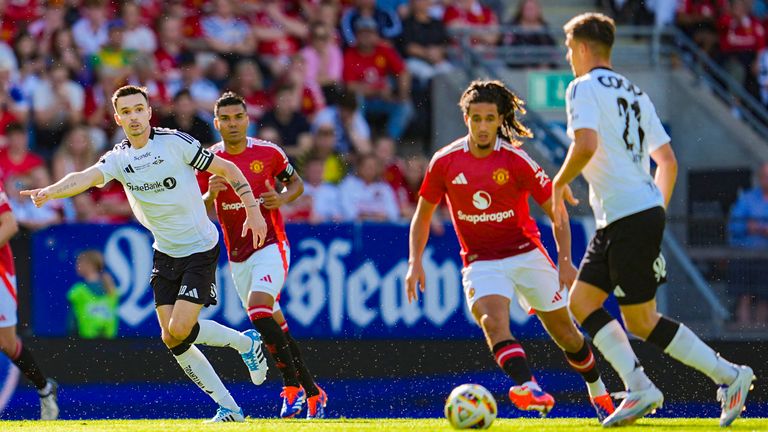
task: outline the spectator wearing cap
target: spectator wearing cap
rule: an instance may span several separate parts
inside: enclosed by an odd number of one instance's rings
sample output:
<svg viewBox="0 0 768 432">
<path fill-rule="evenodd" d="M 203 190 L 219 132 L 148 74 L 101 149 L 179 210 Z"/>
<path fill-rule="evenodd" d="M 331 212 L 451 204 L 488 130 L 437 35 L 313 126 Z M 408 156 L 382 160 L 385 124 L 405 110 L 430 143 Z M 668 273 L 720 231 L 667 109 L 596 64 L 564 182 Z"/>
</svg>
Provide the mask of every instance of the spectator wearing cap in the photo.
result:
<svg viewBox="0 0 768 432">
<path fill-rule="evenodd" d="M 360 19 L 366 18 L 372 20 L 377 26 L 373 28 L 378 31 L 380 36 L 385 39 L 394 42 L 402 31 L 402 24 L 398 15 L 394 10 L 378 8 L 375 0 L 355 0 L 355 6 L 346 10 L 341 19 L 341 30 L 344 41 L 347 46 L 354 46 L 357 42 L 357 24 Z"/>
<path fill-rule="evenodd" d="M 357 44 L 347 49 L 344 56 L 344 80 L 348 87 L 362 99 L 362 110 L 365 115 L 386 115 L 386 133 L 396 140 L 400 139 L 405 131 L 413 114 L 413 108 L 409 99 L 411 84 L 411 78 L 400 55 L 388 44 L 380 42 L 375 19 L 362 17 L 356 21 Z"/>
<path fill-rule="evenodd" d="M 317 114 L 313 122 L 313 130 L 317 130 L 323 127 L 333 128 L 335 137 L 335 149 L 341 153 L 346 154 L 353 152 L 357 154 L 364 154 L 371 151 L 371 135 L 370 128 L 359 108 L 358 100 L 354 93 L 347 91 L 339 95 L 336 104 L 326 107 Z"/>
<path fill-rule="evenodd" d="M 132 2 L 125 2 L 122 6 L 121 17 L 125 25 L 123 40 L 123 47 L 124 49 L 153 54 L 157 48 L 157 38 L 154 31 L 142 23 L 140 6 L 136 3 Z"/>
<path fill-rule="evenodd" d="M 76 22 L 72 28 L 73 38 L 82 56 L 89 56 L 97 53 L 102 46 L 107 43 L 108 38 L 107 17 L 107 12 L 104 0 L 85 0 L 82 5 L 82 17 Z"/>
</svg>

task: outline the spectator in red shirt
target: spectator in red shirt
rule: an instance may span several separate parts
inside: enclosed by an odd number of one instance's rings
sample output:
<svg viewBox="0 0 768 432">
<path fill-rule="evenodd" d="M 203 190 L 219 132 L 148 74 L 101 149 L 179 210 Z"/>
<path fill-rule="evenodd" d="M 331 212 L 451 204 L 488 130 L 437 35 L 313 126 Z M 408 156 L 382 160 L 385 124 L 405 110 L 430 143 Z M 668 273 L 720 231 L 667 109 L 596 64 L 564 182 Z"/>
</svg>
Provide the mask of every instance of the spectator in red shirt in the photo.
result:
<svg viewBox="0 0 768 432">
<path fill-rule="evenodd" d="M 719 37 L 717 29 L 717 23 L 721 15 L 728 10 L 727 0 L 683 0 L 678 3 L 678 8 L 676 18 L 676 24 L 685 33 L 695 41 L 705 52 L 711 56 L 715 55 Z"/>
<path fill-rule="evenodd" d="M 446 8 L 443 18 L 443 20 L 449 30 L 457 28 L 466 28 L 474 30 L 471 39 L 472 43 L 495 46 L 498 43 L 500 35 L 497 28 L 498 22 L 498 18 L 494 12 L 489 8 L 483 5 L 477 0 L 454 0 L 452 4 Z"/>
<path fill-rule="evenodd" d="M 185 46 L 186 40 L 182 32 L 183 23 L 181 18 L 172 16 L 161 19 L 158 26 L 158 48 L 154 54 L 160 72 L 165 78 L 167 83 L 181 80 L 180 60 L 185 52 Z"/>
<path fill-rule="evenodd" d="M 270 74 L 274 77 L 282 76 L 290 65 L 290 57 L 298 52 L 301 45 L 300 41 L 306 39 L 310 33 L 306 24 L 297 16 L 287 11 L 284 2 L 273 0 L 263 0 L 251 3 L 253 31 L 258 42 L 257 47 L 257 53 L 261 61 L 266 64 Z"/>
<path fill-rule="evenodd" d="M 413 108 L 409 98 L 411 79 L 399 54 L 388 44 L 380 42 L 376 22 L 372 18 L 362 17 L 356 21 L 357 45 L 348 49 L 344 56 L 344 80 L 350 89 L 363 98 L 363 111 L 365 115 L 382 114 L 387 117 L 386 130 L 389 136 L 397 140 L 401 138 L 413 114 Z"/>
<path fill-rule="evenodd" d="M 735 72 L 742 81 L 747 89 L 756 94 L 756 83 L 752 68 L 758 51 L 765 47 L 765 31 L 763 25 L 754 17 L 750 13 L 749 5 L 746 0 L 732 0 L 731 11 L 723 15 L 718 22 L 718 26 L 720 37 L 720 57 L 718 63 L 729 68 L 729 63 L 736 64 Z"/>
<path fill-rule="evenodd" d="M 6 147 L 0 149 L 0 178 L 4 181 L 11 177 L 17 178 L 33 188 L 41 187 L 50 183 L 50 177 L 46 168 L 43 158 L 32 152 L 29 148 L 27 132 L 22 124 L 13 122 L 7 125 L 5 131 L 7 142 Z"/>
</svg>

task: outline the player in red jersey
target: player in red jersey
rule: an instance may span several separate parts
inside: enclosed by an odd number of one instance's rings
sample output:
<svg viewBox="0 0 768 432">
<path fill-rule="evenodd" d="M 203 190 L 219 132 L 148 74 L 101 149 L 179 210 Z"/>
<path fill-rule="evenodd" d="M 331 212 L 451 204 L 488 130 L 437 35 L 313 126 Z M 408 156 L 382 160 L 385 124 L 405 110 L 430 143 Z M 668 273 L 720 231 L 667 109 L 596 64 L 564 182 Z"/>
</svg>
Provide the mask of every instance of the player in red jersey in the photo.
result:
<svg viewBox="0 0 768 432">
<path fill-rule="evenodd" d="M 280 146 L 246 136 L 249 120 L 244 99 L 231 91 L 220 96 L 214 107 L 214 125 L 224 139 L 210 148 L 213 153 L 236 164 L 245 175 L 255 194 L 260 196 L 267 225 L 267 236 L 262 246 L 255 249 L 250 238 L 240 236 L 246 215 L 238 196 L 223 178 L 200 171 L 198 178 L 207 207 L 214 205 L 223 231 L 233 278 L 242 302 L 255 328 L 259 331 L 283 378 L 283 404 L 280 417 L 288 418 L 298 416 L 306 399 L 307 405 L 307 418 L 323 418 L 327 394 L 315 384 L 313 377 L 304 362 L 298 345 L 289 332 L 287 324 L 277 301 L 288 272 L 290 253 L 283 220 L 279 208 L 283 204 L 293 201 L 303 193 L 303 183 Z M 285 186 L 285 190 L 279 193 L 275 188 L 276 179 Z"/>
<path fill-rule="evenodd" d="M 6 194 L 0 185 L 0 349 L 36 387 L 40 398 L 42 420 L 54 420 L 58 417 L 59 409 L 57 402 L 57 383 L 43 374 L 30 350 L 24 345 L 16 333 L 17 315 L 17 297 L 15 269 L 12 252 L 8 243 L 18 230 L 18 226 L 10 207 Z"/>
<path fill-rule="evenodd" d="M 409 301 L 417 299 L 417 286 L 424 292 L 426 279 L 421 260 L 428 238 L 431 217 L 439 202 L 446 196 L 460 245 L 464 268 L 462 272 L 465 298 L 475 319 L 482 329 L 497 363 L 515 382 L 508 392 L 511 400 L 519 409 L 539 411 L 543 416 L 554 407 L 554 398 L 542 390 L 530 371 L 523 348 L 511 333 L 509 326 L 510 299 L 516 294 L 522 306 L 533 310 L 553 339 L 564 351 L 569 365 L 585 379 L 593 405 L 601 421 L 613 411 L 613 403 L 601 379 L 591 349 L 573 323 L 567 309 L 567 288 L 576 278 L 576 270 L 571 261 L 571 228 L 553 229 L 559 252 L 557 269 L 540 242 L 540 233 L 528 209 L 528 196 L 532 196 L 550 218 L 554 220 L 550 200 L 552 189 L 550 180 L 538 164 L 519 148 L 519 137 L 532 137 L 530 131 L 516 119 L 516 112 L 523 112 L 522 101 L 499 81 L 473 81 L 463 94 L 459 102 L 469 134 L 440 149 L 434 156 L 422 184 L 417 209 L 412 221 L 409 241 L 410 249 L 406 288 Z"/>
</svg>

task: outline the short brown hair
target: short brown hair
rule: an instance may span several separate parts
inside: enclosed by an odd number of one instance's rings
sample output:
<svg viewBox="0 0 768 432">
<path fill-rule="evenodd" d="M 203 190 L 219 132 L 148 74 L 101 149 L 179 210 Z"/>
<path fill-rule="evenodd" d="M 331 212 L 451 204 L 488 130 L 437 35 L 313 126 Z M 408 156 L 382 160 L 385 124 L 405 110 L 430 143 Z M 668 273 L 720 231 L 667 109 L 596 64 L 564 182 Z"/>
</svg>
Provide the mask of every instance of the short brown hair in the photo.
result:
<svg viewBox="0 0 768 432">
<path fill-rule="evenodd" d="M 131 85 L 127 85 L 117 89 L 113 94 L 111 100 L 114 108 L 117 112 L 116 103 L 119 98 L 136 94 L 141 94 L 149 105 L 148 98 L 147 88 Z"/>
<path fill-rule="evenodd" d="M 219 99 L 215 102 L 214 109 L 214 113 L 215 117 L 218 117 L 218 113 L 221 108 L 227 106 L 236 106 L 238 105 L 243 107 L 243 109 L 247 111 L 247 107 L 244 99 L 239 95 L 231 91 L 226 91 L 228 92 L 223 93 Z"/>
<path fill-rule="evenodd" d="M 602 54 L 609 56 L 615 40 L 615 24 L 613 19 L 603 14 L 590 12 L 581 14 L 576 16 L 566 23 L 563 28 L 566 36 L 586 42 L 599 47 L 603 50 Z"/>
</svg>

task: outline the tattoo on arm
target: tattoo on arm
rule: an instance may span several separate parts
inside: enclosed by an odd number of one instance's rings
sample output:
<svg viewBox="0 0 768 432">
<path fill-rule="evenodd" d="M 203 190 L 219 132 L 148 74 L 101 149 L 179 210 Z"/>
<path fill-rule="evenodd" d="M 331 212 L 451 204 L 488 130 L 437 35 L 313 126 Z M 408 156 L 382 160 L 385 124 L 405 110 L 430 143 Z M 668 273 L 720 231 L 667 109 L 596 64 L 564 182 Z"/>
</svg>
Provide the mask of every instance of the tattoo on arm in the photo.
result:
<svg viewBox="0 0 768 432">
<path fill-rule="evenodd" d="M 241 189 L 248 186 L 247 181 L 246 183 L 242 183 L 236 180 L 235 179 L 232 183 L 233 189 L 234 187 L 235 192 L 239 194 Z"/>
<path fill-rule="evenodd" d="M 239 193 L 239 195 L 241 198 L 247 194 L 250 193 L 252 194 L 252 190 L 248 189 L 249 190 L 244 191 L 241 193 Z"/>
<path fill-rule="evenodd" d="M 77 186 L 77 182 L 75 181 L 71 181 L 67 183 L 65 183 L 53 189 L 52 191 L 54 195 L 65 194 L 71 193 L 71 189 L 75 188 Z"/>
</svg>

